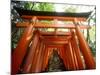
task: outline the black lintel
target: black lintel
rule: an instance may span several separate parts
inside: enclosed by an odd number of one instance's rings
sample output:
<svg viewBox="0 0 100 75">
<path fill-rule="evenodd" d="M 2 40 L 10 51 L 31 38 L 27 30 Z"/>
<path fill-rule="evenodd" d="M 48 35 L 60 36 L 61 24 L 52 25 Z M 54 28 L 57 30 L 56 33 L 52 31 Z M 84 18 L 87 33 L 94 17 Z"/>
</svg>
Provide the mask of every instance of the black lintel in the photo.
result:
<svg viewBox="0 0 100 75">
<path fill-rule="evenodd" d="M 41 11 L 27 10 L 23 9 L 15 7 L 14 7 L 21 17 L 23 15 L 28 15 L 41 16 L 54 16 L 67 17 L 81 17 L 88 18 L 91 13 L 91 11 L 89 12 L 87 12 L 83 13 L 85 12 L 81 13 L 72 13 L 68 12 L 70 13 L 66 12 L 53 12 L 45 11 Z"/>
</svg>

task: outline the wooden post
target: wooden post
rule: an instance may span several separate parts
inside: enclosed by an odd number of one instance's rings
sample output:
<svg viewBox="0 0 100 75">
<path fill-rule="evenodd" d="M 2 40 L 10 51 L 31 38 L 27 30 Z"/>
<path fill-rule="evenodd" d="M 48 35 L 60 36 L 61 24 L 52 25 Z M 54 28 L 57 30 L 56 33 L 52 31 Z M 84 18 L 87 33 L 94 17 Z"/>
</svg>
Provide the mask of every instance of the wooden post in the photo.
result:
<svg viewBox="0 0 100 75">
<path fill-rule="evenodd" d="M 78 69 L 80 70 L 84 69 L 84 67 L 83 62 L 81 57 L 81 53 L 79 49 L 79 45 L 78 47 L 76 36 L 74 31 L 72 31 L 72 34 L 71 43 L 74 50 L 73 50 L 76 56 L 76 58 L 78 65 Z"/>
<path fill-rule="evenodd" d="M 39 39 L 39 35 L 38 31 L 34 31 L 32 43 L 32 45 L 31 45 L 29 53 L 26 59 L 25 63 L 23 67 L 23 73 L 30 73 L 30 70 L 32 63 L 33 56 L 35 55 L 36 46 L 38 45 Z"/>
<path fill-rule="evenodd" d="M 68 56 L 69 64 L 69 70 L 76 70 L 76 68 L 74 58 L 72 49 L 70 41 L 69 41 L 68 45 L 64 46 L 66 47 L 66 52 Z"/>
<path fill-rule="evenodd" d="M 46 59 L 47 49 L 46 45 L 44 44 L 43 52 L 43 56 L 42 61 L 41 71 L 45 71 L 45 64 L 44 63 Z"/>
<path fill-rule="evenodd" d="M 62 48 L 59 49 L 59 54 L 62 59 L 63 59 L 63 57 Z"/>
<path fill-rule="evenodd" d="M 49 48 L 48 47 L 48 52 L 46 58 L 47 56 L 46 60 L 45 65 L 46 63 L 45 68 L 47 68 L 49 59 L 51 54 L 52 54 L 53 51 Z"/>
<path fill-rule="evenodd" d="M 41 44 L 39 39 L 39 41 L 37 45 L 37 49 L 36 47 L 35 53 L 33 57 L 32 64 L 30 71 L 30 72 L 34 73 L 36 68 L 37 58 L 38 60 L 39 51 Z"/>
<path fill-rule="evenodd" d="M 11 68 L 12 72 L 11 70 L 12 74 L 16 74 L 20 68 L 20 66 L 26 53 L 28 45 L 29 45 L 32 35 L 33 29 L 33 25 L 29 25 L 25 30 L 20 40 L 19 41 L 17 46 L 12 55 L 12 64 L 11 62 L 12 66 L 11 64 L 12 70 Z"/>
<path fill-rule="evenodd" d="M 49 48 L 46 46 L 44 57 L 43 62 L 43 71 L 45 71 L 47 64 L 48 60 L 48 56 Z"/>
<path fill-rule="evenodd" d="M 43 42 L 43 46 L 42 51 L 40 64 L 41 72 L 43 72 L 43 60 L 44 62 L 43 58 L 44 60 L 45 48 L 45 44 Z"/>
<path fill-rule="evenodd" d="M 72 49 L 74 62 L 76 69 L 77 71 L 79 69 L 78 62 L 76 58 L 76 54 L 74 50 L 74 47 L 72 45 L 71 43 L 71 45 Z M 72 43 L 71 40 L 70 42 Z"/>
<path fill-rule="evenodd" d="M 39 52 L 37 58 L 37 63 L 34 65 L 36 65 L 34 71 L 36 73 L 41 72 L 41 68 L 42 58 L 41 60 L 42 56 L 43 43 L 41 41 L 40 49 L 39 47 Z"/>
<path fill-rule="evenodd" d="M 86 65 L 86 68 L 89 69 L 95 69 L 96 65 L 92 54 L 87 42 L 86 41 L 84 36 L 81 32 L 80 27 L 78 25 L 74 25 L 76 26 L 76 32 L 79 42 L 80 48 L 84 57 Z"/>
<path fill-rule="evenodd" d="M 67 71 L 68 69 L 69 71 L 69 67 L 68 56 L 67 56 L 65 47 L 62 47 L 61 51 L 60 49 L 60 55 L 61 55 L 65 65 Z"/>
</svg>

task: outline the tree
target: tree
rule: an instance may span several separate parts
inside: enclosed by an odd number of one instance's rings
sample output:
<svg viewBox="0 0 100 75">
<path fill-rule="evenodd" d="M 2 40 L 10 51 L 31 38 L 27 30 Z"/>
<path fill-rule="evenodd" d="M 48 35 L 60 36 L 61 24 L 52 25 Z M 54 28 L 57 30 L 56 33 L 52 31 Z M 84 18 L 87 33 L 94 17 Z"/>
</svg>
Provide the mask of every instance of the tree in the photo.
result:
<svg viewBox="0 0 100 75">
<path fill-rule="evenodd" d="M 64 7 L 65 11 L 65 12 L 69 12 L 73 13 L 77 11 L 77 8 L 75 7 L 69 6 L 71 7 L 65 8 Z"/>
<path fill-rule="evenodd" d="M 24 30 L 23 28 L 16 28 L 15 23 L 19 21 L 23 21 L 23 19 L 21 19 L 19 15 L 15 9 L 12 7 L 17 7 L 23 9 L 30 10 L 43 11 L 54 11 L 54 5 L 53 4 L 45 3 L 39 3 L 27 1 L 12 1 L 11 4 L 11 17 L 12 31 L 11 29 L 12 37 L 11 35 L 12 39 L 12 49 L 15 48 L 16 48 L 18 41 L 21 36 L 21 35 Z M 48 29 L 43 29 L 46 30 Z"/>
<path fill-rule="evenodd" d="M 37 3 L 31 2 L 27 2 L 24 4 L 24 8 L 29 10 L 42 11 L 54 11 L 54 5 L 49 3 Z"/>
</svg>

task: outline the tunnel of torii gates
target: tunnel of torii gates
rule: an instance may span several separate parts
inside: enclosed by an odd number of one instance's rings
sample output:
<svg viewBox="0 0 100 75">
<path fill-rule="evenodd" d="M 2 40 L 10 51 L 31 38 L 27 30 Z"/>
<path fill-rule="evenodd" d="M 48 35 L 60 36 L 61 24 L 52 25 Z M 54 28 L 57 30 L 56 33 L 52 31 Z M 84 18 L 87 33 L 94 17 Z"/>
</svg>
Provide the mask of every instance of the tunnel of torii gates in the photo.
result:
<svg viewBox="0 0 100 75">
<path fill-rule="evenodd" d="M 34 11 L 25 10 L 17 8 L 16 9 L 19 14 L 20 14 L 21 18 L 29 20 L 26 22 L 20 22 L 16 23 L 16 27 L 26 27 L 19 41 L 17 46 L 12 54 L 11 73 L 14 74 L 18 73 L 20 71 L 23 73 L 37 73 L 44 72 L 48 64 L 48 62 L 49 58 L 52 53 L 54 48 L 56 48 L 56 50 L 61 58 L 62 58 L 64 64 L 67 71 L 78 70 L 91 69 L 95 69 L 96 66 L 95 61 L 92 54 L 88 44 L 82 32 L 81 33 L 81 29 L 87 29 L 91 28 L 90 26 L 82 25 L 78 22 L 84 21 L 82 22 L 86 21 L 90 14 L 90 12 L 84 13 L 72 13 L 54 12 Z M 38 28 L 55 28 L 55 31 L 53 32 L 49 32 L 39 31 Z M 58 19 L 59 20 L 63 22 L 64 21 L 71 21 L 74 23 L 69 25 L 63 24 L 57 24 Z M 45 23 L 38 21 L 40 20 L 54 20 L 54 23 L 52 24 Z M 57 31 L 57 28 L 62 28 L 69 29 L 69 31 L 67 32 L 63 32 Z M 24 64 L 22 64 L 23 62 L 24 60 Z M 23 67 L 20 66 L 23 65 Z"/>
</svg>

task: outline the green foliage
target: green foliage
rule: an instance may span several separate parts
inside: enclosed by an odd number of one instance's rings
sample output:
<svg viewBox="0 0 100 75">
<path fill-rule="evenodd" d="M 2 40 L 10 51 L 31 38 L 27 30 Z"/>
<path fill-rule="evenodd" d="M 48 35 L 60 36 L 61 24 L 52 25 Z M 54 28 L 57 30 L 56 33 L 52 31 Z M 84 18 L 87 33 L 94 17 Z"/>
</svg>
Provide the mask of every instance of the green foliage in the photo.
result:
<svg viewBox="0 0 100 75">
<path fill-rule="evenodd" d="M 53 4 L 45 3 L 39 3 L 27 2 L 26 4 L 25 2 L 24 8 L 26 9 L 39 11 L 54 11 L 54 5 Z"/>
<path fill-rule="evenodd" d="M 96 29 L 95 26 L 92 26 L 89 32 L 91 32 L 89 34 L 91 38 L 90 39 L 93 43 L 95 40 L 96 31 L 95 33 Z"/>
<path fill-rule="evenodd" d="M 70 13 L 75 12 L 77 11 L 77 8 L 71 6 L 67 8 L 66 7 L 65 12 L 72 12 Z"/>
<path fill-rule="evenodd" d="M 44 3 L 40 3 L 42 4 L 38 4 L 40 5 L 38 6 L 41 12 L 42 11 L 54 11 L 54 7 L 53 4 Z"/>
<path fill-rule="evenodd" d="M 96 41 L 92 42 L 91 40 L 90 42 L 90 47 L 92 52 L 95 57 L 96 54 Z"/>
<path fill-rule="evenodd" d="M 35 5 L 31 2 L 27 2 L 24 4 L 24 8 L 30 10 L 33 8 L 31 7 Z"/>
<path fill-rule="evenodd" d="M 93 54 L 95 57 L 96 51 L 96 30 L 95 26 L 92 26 L 92 27 L 89 32 L 90 37 L 89 44 Z"/>
</svg>

